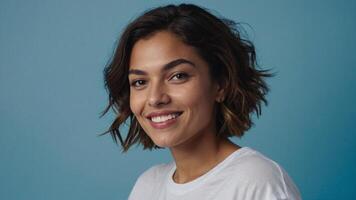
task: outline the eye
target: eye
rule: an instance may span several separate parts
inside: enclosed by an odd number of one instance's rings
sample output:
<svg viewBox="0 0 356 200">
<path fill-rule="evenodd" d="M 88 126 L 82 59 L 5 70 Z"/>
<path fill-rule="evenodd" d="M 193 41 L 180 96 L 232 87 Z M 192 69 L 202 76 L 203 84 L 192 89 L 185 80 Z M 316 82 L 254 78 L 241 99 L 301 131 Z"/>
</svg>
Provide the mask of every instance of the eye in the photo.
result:
<svg viewBox="0 0 356 200">
<path fill-rule="evenodd" d="M 135 80 L 133 81 L 129 84 L 133 87 L 138 88 L 143 87 L 146 83 L 146 81 L 144 80 Z"/>
<path fill-rule="evenodd" d="M 184 80 L 188 78 L 190 76 L 188 74 L 180 72 L 181 73 L 178 73 L 172 76 L 173 77 L 169 80 L 179 80 L 177 81 L 181 80 Z"/>
</svg>

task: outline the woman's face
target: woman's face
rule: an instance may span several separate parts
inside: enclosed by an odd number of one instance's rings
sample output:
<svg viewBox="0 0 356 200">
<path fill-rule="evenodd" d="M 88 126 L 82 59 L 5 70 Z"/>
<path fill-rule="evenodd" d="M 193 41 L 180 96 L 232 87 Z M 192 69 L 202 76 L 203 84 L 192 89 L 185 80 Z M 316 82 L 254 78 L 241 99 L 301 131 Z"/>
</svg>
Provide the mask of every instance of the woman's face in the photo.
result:
<svg viewBox="0 0 356 200">
<path fill-rule="evenodd" d="M 134 46 L 131 54 L 129 71 L 130 91 L 130 107 L 141 126 L 157 146 L 171 148 L 186 144 L 207 134 L 216 134 L 214 107 L 215 101 L 221 98 L 222 93 L 217 84 L 211 80 L 209 73 L 208 65 L 196 52 L 194 48 L 183 43 L 178 37 L 171 33 L 166 31 L 162 31 L 156 33 L 148 38 L 137 41 Z"/>
</svg>

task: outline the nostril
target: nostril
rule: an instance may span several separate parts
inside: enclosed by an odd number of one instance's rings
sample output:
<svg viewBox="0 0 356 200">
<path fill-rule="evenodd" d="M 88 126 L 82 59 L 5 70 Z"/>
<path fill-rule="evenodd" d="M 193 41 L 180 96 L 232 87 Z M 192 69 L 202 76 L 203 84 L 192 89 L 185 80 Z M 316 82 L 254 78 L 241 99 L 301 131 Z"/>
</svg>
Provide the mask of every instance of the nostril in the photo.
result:
<svg viewBox="0 0 356 200">
<path fill-rule="evenodd" d="M 170 97 L 168 95 L 164 94 L 162 94 L 162 95 L 154 97 L 151 97 L 149 100 L 149 105 L 154 106 L 159 106 L 168 104 L 170 101 Z"/>
</svg>

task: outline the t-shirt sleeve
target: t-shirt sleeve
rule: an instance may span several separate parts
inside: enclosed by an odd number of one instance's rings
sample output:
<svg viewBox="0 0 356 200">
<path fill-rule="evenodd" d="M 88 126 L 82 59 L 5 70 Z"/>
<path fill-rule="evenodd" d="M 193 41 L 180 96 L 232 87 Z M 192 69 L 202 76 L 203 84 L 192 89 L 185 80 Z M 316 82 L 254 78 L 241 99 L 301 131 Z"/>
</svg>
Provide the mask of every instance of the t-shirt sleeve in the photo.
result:
<svg viewBox="0 0 356 200">
<path fill-rule="evenodd" d="M 151 199 L 152 196 L 157 190 L 160 186 L 162 178 L 166 172 L 170 169 L 171 165 L 167 164 L 160 164 L 154 166 L 150 168 L 140 175 L 135 184 L 134 185 L 133 189 L 132 189 L 128 199 L 131 200 L 138 200 Z"/>
<path fill-rule="evenodd" d="M 300 194 L 297 188 L 291 179 L 288 175 L 280 166 L 276 165 L 277 171 L 278 169 L 278 173 L 274 174 L 266 179 L 263 179 L 259 181 L 256 180 L 251 182 L 247 182 L 240 190 L 240 194 L 243 194 L 244 196 L 242 199 L 259 200 L 301 200 Z M 236 199 L 241 199 L 240 197 Z"/>
<path fill-rule="evenodd" d="M 147 194 L 151 194 L 152 190 L 152 182 L 154 177 L 152 176 L 155 170 L 154 167 L 152 167 L 139 176 L 134 185 L 132 189 L 128 199 L 131 200 L 138 200 L 147 199 Z"/>
<path fill-rule="evenodd" d="M 142 189 L 143 188 L 147 188 L 147 187 L 146 183 L 142 180 L 141 175 L 136 181 L 131 191 L 128 199 L 131 200 L 136 200 L 143 199 L 144 193 Z"/>
<path fill-rule="evenodd" d="M 284 190 L 286 194 L 288 200 L 301 200 L 301 196 L 299 191 L 297 187 L 294 183 L 292 179 L 291 179 L 286 171 L 281 167 L 277 165 L 277 166 L 279 169 L 281 174 L 284 187 Z"/>
<path fill-rule="evenodd" d="M 235 195 L 236 195 L 234 199 L 238 200 L 242 199 L 257 200 L 301 200 L 300 194 L 296 186 L 285 170 L 281 166 L 275 162 L 259 154 L 249 157 L 245 164 L 238 168 L 238 172 L 234 179 L 238 179 L 237 184 L 239 185 L 235 185 Z"/>
</svg>

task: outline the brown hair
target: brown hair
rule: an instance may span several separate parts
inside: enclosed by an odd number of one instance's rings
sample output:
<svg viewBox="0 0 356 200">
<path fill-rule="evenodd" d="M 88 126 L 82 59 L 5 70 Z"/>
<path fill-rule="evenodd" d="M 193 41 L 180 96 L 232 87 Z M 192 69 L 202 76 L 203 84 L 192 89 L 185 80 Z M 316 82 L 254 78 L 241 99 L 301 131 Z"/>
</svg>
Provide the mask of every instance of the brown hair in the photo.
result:
<svg viewBox="0 0 356 200">
<path fill-rule="evenodd" d="M 242 136 L 253 124 L 250 114 L 256 111 L 257 117 L 261 114 L 261 103 L 264 102 L 267 106 L 267 101 L 265 96 L 269 90 L 263 78 L 274 76 L 267 70 L 257 70 L 256 56 L 254 45 L 249 41 L 241 37 L 241 32 L 237 28 L 237 24 L 233 21 L 217 17 L 200 7 L 192 4 L 182 4 L 178 5 L 169 5 L 152 9 L 137 18 L 127 26 L 121 36 L 117 47 L 111 62 L 105 68 L 104 73 L 105 85 L 109 95 L 109 103 L 102 115 L 107 113 L 111 107 L 117 115 L 110 128 L 106 133 L 110 133 L 116 143 L 118 139 L 124 151 L 128 151 L 129 147 L 137 142 L 143 144 L 144 149 L 158 148 L 140 126 L 138 122 L 130 109 L 129 98 L 130 90 L 128 78 L 128 73 L 130 56 L 133 45 L 139 40 L 148 37 L 154 33 L 165 30 L 175 34 L 186 44 L 195 48 L 200 56 L 209 64 L 210 73 L 212 78 L 225 87 L 225 98 L 219 105 L 217 109 L 217 125 L 219 137 Z M 129 119 L 129 128 L 126 138 L 122 137 L 119 128 Z"/>
</svg>

